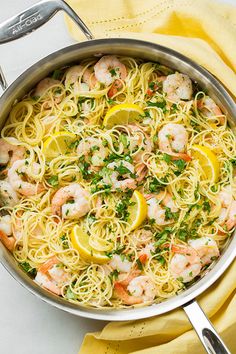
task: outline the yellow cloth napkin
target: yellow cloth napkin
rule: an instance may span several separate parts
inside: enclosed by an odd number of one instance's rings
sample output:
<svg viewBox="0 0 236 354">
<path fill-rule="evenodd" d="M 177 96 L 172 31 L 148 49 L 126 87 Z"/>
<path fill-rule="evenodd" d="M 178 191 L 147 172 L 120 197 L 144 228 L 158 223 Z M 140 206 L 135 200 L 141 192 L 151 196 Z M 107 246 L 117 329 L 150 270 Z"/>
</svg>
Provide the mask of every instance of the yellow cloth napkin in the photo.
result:
<svg viewBox="0 0 236 354">
<path fill-rule="evenodd" d="M 191 58 L 207 69 L 221 81 L 236 98 L 236 7 L 210 0 L 67 0 L 88 26 L 96 38 L 122 37 L 140 39 L 160 44 L 174 49 Z M 87 334 L 81 347 L 80 354 L 124 354 L 128 353 L 143 354 L 201 354 L 205 353 L 195 333 L 182 309 L 177 309 L 166 314 L 152 318 L 143 320 L 126 322 L 110 323 L 100 332 Z M 201 305 L 228 346 L 232 353 L 236 353 L 236 260 L 220 279 L 207 291 L 198 298 Z M 66 18 L 69 31 L 76 40 L 84 40 L 84 36 L 71 20 Z"/>
</svg>

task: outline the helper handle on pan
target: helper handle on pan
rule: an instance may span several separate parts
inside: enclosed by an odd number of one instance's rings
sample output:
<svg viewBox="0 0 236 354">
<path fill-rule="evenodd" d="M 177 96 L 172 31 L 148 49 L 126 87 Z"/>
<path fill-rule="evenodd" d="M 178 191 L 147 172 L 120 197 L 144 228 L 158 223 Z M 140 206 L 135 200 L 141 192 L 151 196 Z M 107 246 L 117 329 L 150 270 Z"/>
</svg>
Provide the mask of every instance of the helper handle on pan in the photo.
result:
<svg viewBox="0 0 236 354">
<path fill-rule="evenodd" d="M 199 337 L 205 349 L 208 354 L 230 354 L 230 352 L 222 341 L 209 320 L 197 302 L 194 300 L 182 306 Z"/>
<path fill-rule="evenodd" d="M 30 33 L 45 23 L 60 10 L 64 10 L 79 27 L 88 39 L 93 39 L 93 35 L 88 28 L 80 18 L 74 11 L 65 1 L 61 0 L 42 0 L 24 11 L 17 15 L 12 17 L 1 24 L 0 25 L 0 44 L 1 44 L 17 39 Z"/>
</svg>

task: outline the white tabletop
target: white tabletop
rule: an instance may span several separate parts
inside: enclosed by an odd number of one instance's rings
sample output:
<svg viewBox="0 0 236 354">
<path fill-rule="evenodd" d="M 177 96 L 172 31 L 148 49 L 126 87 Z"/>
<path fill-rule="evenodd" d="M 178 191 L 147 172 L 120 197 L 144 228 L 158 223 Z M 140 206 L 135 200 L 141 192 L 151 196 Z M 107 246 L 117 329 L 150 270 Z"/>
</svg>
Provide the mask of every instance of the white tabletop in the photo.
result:
<svg viewBox="0 0 236 354">
<path fill-rule="evenodd" d="M 0 264 L 0 352 L 4 354 L 76 354 L 78 351 L 85 333 L 98 330 L 104 326 L 104 322 L 84 319 L 65 313 L 46 304 L 38 299 L 23 288 L 6 272 Z M 2 45 L 0 48 L 0 58 L 2 67 L 9 83 L 28 67 L 39 59 L 56 50 L 74 43 L 68 34 L 64 24 L 62 14 L 57 14 L 50 22 L 29 36 L 17 41 Z M 33 0 L 0 0 L 0 22 L 15 14 L 36 2 Z M 225 0 L 225 1 L 236 5 L 236 0 Z"/>
</svg>

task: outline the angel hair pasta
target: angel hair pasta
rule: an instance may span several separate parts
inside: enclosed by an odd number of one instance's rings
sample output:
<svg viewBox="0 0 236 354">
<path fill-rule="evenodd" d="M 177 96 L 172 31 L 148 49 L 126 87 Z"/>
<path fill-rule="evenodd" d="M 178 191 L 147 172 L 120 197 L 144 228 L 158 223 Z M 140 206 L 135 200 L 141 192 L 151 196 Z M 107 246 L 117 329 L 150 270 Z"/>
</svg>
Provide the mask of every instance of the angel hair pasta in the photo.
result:
<svg viewBox="0 0 236 354">
<path fill-rule="evenodd" d="M 1 133 L 0 148 L 1 179 L 0 184 L 1 207 L 0 228 L 0 240 L 10 250 L 20 266 L 42 287 L 73 303 L 96 308 L 116 308 L 157 303 L 175 295 L 190 285 L 203 274 L 205 269 L 220 256 L 221 251 L 234 230 L 236 223 L 235 177 L 236 139 L 221 108 L 186 75 L 159 64 L 128 57 L 103 56 L 99 59 L 87 59 L 74 66 L 56 70 L 43 80 L 21 100 L 13 105 L 6 124 Z"/>
</svg>

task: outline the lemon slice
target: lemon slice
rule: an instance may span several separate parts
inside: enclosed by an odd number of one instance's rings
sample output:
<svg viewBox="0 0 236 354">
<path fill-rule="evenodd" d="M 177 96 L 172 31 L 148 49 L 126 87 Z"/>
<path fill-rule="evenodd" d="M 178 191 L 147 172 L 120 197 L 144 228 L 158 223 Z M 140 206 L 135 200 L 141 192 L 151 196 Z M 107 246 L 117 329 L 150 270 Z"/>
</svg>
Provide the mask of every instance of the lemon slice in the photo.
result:
<svg viewBox="0 0 236 354">
<path fill-rule="evenodd" d="M 127 221 L 131 226 L 131 230 L 133 230 L 139 227 L 147 217 L 147 209 L 148 211 L 146 199 L 144 197 L 139 191 L 135 190 L 132 196 L 131 201 L 132 204 L 128 207 L 129 217 Z"/>
<path fill-rule="evenodd" d="M 76 139 L 76 135 L 66 131 L 62 131 L 54 134 L 47 138 L 43 145 L 43 152 L 47 160 L 52 160 L 52 159 L 57 157 L 60 155 L 65 154 L 68 150 L 70 144 Z"/>
<path fill-rule="evenodd" d="M 199 145 L 193 145 L 192 148 L 192 157 L 198 159 L 203 171 L 204 171 L 205 176 L 203 177 L 213 183 L 217 182 L 218 178 L 219 178 L 220 166 L 219 162 L 216 155 L 207 147 Z"/>
<path fill-rule="evenodd" d="M 103 124 L 106 128 L 111 128 L 116 125 L 125 125 L 129 123 L 134 122 L 139 116 L 140 115 L 144 115 L 144 111 L 138 106 L 139 105 L 126 103 L 124 104 L 120 104 L 113 107 L 108 111 L 104 119 Z"/>
<path fill-rule="evenodd" d="M 90 246 L 89 243 L 89 237 L 87 233 L 83 231 L 84 230 L 77 225 L 75 225 L 72 231 L 71 236 L 71 241 L 74 248 L 78 250 L 82 258 L 83 258 L 87 261 L 96 263 L 101 264 L 103 264 L 109 261 L 109 259 L 104 253 L 97 251 Z"/>
</svg>

